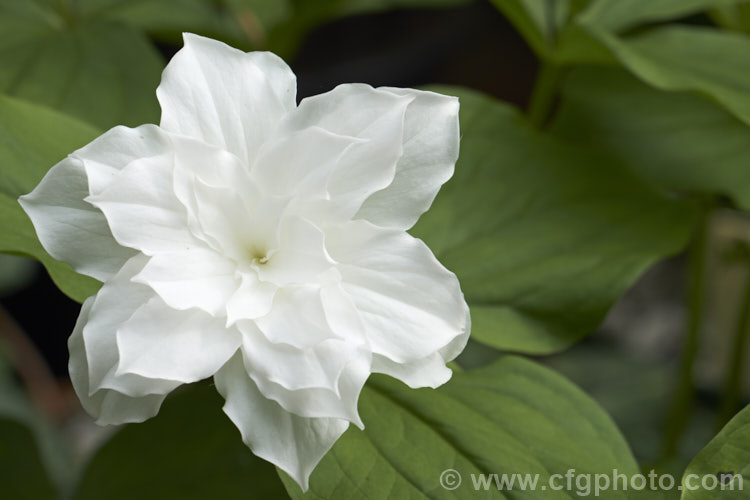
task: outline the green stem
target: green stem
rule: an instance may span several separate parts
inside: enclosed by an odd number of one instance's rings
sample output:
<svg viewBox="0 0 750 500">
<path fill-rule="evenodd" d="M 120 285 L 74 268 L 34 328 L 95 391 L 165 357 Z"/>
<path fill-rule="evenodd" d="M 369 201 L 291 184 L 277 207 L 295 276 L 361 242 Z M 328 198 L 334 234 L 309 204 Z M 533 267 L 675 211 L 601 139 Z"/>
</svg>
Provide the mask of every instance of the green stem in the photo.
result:
<svg viewBox="0 0 750 500">
<path fill-rule="evenodd" d="M 744 360 L 747 347 L 748 329 L 750 322 L 750 272 L 748 272 L 746 278 L 744 289 L 736 321 L 730 361 L 725 378 L 719 410 L 717 424 L 717 430 L 721 429 L 734 415 L 738 409 L 742 394 L 742 387 Z"/>
<path fill-rule="evenodd" d="M 694 404 L 695 392 L 693 373 L 694 364 L 698 353 L 700 342 L 700 334 L 704 311 L 705 269 L 708 241 L 709 210 L 705 207 L 701 213 L 701 217 L 689 251 L 688 288 L 687 304 L 688 308 L 688 323 L 686 336 L 679 368 L 679 377 L 667 416 L 662 449 L 662 457 L 666 460 L 675 456 L 682 437 L 688 425 Z"/>
<path fill-rule="evenodd" d="M 532 91 L 531 97 L 527 112 L 530 122 L 538 128 L 541 128 L 547 121 L 551 113 L 556 98 L 561 74 L 561 70 L 559 66 L 546 62 L 541 62 L 534 87 Z"/>
</svg>

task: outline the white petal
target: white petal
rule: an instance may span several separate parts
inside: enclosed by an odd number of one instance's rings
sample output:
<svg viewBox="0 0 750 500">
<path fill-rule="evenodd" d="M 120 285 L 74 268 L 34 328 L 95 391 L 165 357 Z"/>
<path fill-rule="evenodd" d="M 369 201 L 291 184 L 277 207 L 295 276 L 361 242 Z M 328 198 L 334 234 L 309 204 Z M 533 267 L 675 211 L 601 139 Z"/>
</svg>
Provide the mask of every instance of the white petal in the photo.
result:
<svg viewBox="0 0 750 500">
<path fill-rule="evenodd" d="M 452 377 L 452 371 L 445 365 L 446 361 L 440 354 L 436 352 L 424 358 L 412 362 L 402 363 L 397 363 L 382 355 L 373 355 L 372 366 L 372 372 L 385 374 L 400 380 L 410 387 L 415 388 L 429 387 L 436 388 L 447 382 Z"/>
<path fill-rule="evenodd" d="M 121 424 L 131 422 L 142 422 L 156 415 L 167 394 L 151 394 L 140 397 L 133 397 L 108 389 L 101 389 L 90 394 L 89 377 L 89 369 L 82 331 L 84 325 L 87 321 L 94 300 L 91 296 L 84 303 L 73 331 L 68 341 L 68 348 L 70 353 L 69 372 L 74 389 L 85 410 L 96 419 L 97 423 L 101 425 Z"/>
<path fill-rule="evenodd" d="M 294 286 L 283 287 L 277 291 L 274 300 L 273 306 L 268 314 L 254 321 L 267 338 L 274 343 L 283 343 L 300 348 L 310 347 L 330 338 L 341 338 L 341 332 L 334 332 L 327 320 L 321 297 L 321 287 L 316 285 L 302 286 Z"/>
<path fill-rule="evenodd" d="M 195 307 L 214 315 L 224 316 L 226 304 L 240 284 L 235 277 L 236 266 L 229 260 L 210 249 L 198 247 L 177 252 L 161 253 L 150 258 L 142 271 L 133 278 L 134 282 L 145 284 L 152 288 L 166 304 L 175 309 L 184 310 Z"/>
<path fill-rule="evenodd" d="M 164 394 L 176 386 L 174 382 L 162 380 L 150 380 L 139 377 L 121 377 L 114 380 L 114 375 L 119 359 L 119 354 L 116 341 L 116 332 L 120 325 L 129 319 L 137 309 L 155 295 L 150 288 L 131 282 L 132 277 L 142 269 L 148 258 L 140 254 L 129 260 L 114 277 L 105 283 L 94 298 L 87 320 L 82 326 L 82 334 L 85 351 L 85 357 L 88 361 L 88 377 L 91 394 L 105 386 L 123 393 L 135 396 L 153 393 Z"/>
<path fill-rule="evenodd" d="M 304 417 L 332 417 L 346 419 L 358 426 L 364 427 L 357 411 L 357 403 L 360 392 L 370 373 L 371 355 L 365 346 L 334 339 L 327 340 L 307 349 L 300 349 L 284 344 L 272 344 L 251 322 L 241 322 L 239 326 L 243 334 L 243 351 L 246 369 L 264 396 L 277 402 L 286 410 Z"/>
<path fill-rule="evenodd" d="M 338 165 L 344 152 L 350 147 L 363 144 L 366 140 L 335 134 L 316 125 L 286 134 L 282 134 L 264 146 L 252 169 L 252 176 L 266 192 L 281 195 L 294 195 L 310 198 L 327 198 L 327 185 L 331 174 Z"/>
<path fill-rule="evenodd" d="M 265 315 L 270 311 L 277 288 L 276 286 L 270 283 L 260 281 L 254 271 L 241 273 L 241 285 L 227 302 L 226 307 L 227 321 L 227 325 L 231 325 L 240 320 L 247 319 L 254 319 Z"/>
<path fill-rule="evenodd" d="M 87 196 L 98 193 L 107 187 L 123 168 L 135 159 L 157 156 L 169 151 L 170 145 L 164 134 L 155 126 L 146 125 L 133 129 L 119 126 L 110 130 L 56 165 L 48 172 L 32 193 L 21 197 L 19 201 L 33 222 L 42 245 L 54 257 L 70 264 L 76 271 L 103 281 L 113 276 L 119 269 L 135 252 L 118 244 L 112 236 L 106 220 L 99 210 L 84 200 Z"/>
<path fill-rule="evenodd" d="M 191 383 L 211 376 L 227 361 L 238 348 L 241 342 L 239 332 L 233 328 L 226 328 L 223 321 L 199 310 L 178 311 L 170 308 L 159 297 L 154 297 L 146 304 L 137 310 L 130 319 L 117 330 L 117 344 L 121 355 L 116 375 L 135 374 L 144 377 L 172 380 L 184 383 Z"/>
<path fill-rule="evenodd" d="M 395 175 L 397 163 L 403 152 L 402 143 L 405 113 L 414 96 L 398 96 L 391 92 L 381 91 L 364 84 L 344 84 L 329 92 L 304 99 L 294 113 L 290 114 L 283 124 L 282 130 L 292 132 L 311 127 L 318 127 L 338 135 L 361 139 L 366 141 L 348 148 L 342 155 L 330 176 L 327 188 L 331 199 L 343 217 L 349 219 L 358 211 L 367 197 L 391 184 Z"/>
<path fill-rule="evenodd" d="M 164 70 L 157 94 L 162 110 L 161 126 L 167 131 L 192 137 L 227 150 L 249 164 L 263 143 L 273 132 L 282 116 L 296 106 L 296 77 L 279 57 L 267 52 L 244 53 L 217 41 L 190 34 L 184 34 L 184 46 L 172 59 Z"/>
<path fill-rule="evenodd" d="M 111 277 L 135 251 L 118 244 L 112 236 L 105 218 L 99 210 L 84 200 L 89 194 L 88 180 L 81 161 L 72 157 L 68 157 L 53 167 L 31 193 L 20 198 L 19 202 L 32 220 L 41 244 L 52 257 L 70 264 L 77 272 L 91 276 L 102 281 Z"/>
<path fill-rule="evenodd" d="M 413 89 L 379 88 L 398 95 L 415 97 L 406 110 L 403 140 L 403 153 L 397 165 L 394 179 L 388 187 L 370 196 L 356 215 L 380 226 L 407 229 L 413 226 L 421 214 L 427 211 L 442 185 L 452 176 L 459 151 L 459 123 L 458 116 L 459 104 L 457 98 Z"/>
<path fill-rule="evenodd" d="M 364 323 L 373 353 L 382 355 L 398 363 L 411 363 L 425 358 L 449 345 L 464 345 L 469 335 L 468 307 L 461 292 L 457 278 L 440 264 L 424 243 L 402 231 L 376 227 L 366 221 L 354 221 L 340 227 L 327 231 L 327 247 L 332 257 L 341 264 L 337 267 L 341 274 L 343 286 L 354 302 Z"/>
<path fill-rule="evenodd" d="M 278 251 L 269 256 L 268 262 L 258 266 L 258 275 L 261 280 L 274 283 L 279 286 L 308 283 L 313 281 L 315 277 L 333 267 L 333 262 L 328 255 L 325 248 L 325 237 L 324 232 L 308 221 L 297 217 L 289 217 L 281 223 Z"/>
<path fill-rule="evenodd" d="M 104 213 L 114 237 L 120 244 L 139 250 L 148 255 L 157 253 L 183 250 L 188 247 L 201 246 L 202 242 L 194 237 L 188 228 L 186 209 L 175 196 L 173 186 L 174 157 L 170 152 L 163 155 L 135 160 L 122 170 L 106 189 L 86 199 Z"/>
<path fill-rule="evenodd" d="M 307 418 L 298 416 L 286 411 L 273 401 L 266 399 L 246 373 L 241 356 L 236 356 L 215 375 L 217 389 L 225 399 L 224 411 L 240 430 L 243 440 L 256 455 L 276 465 L 286 472 L 306 491 L 310 474 L 316 465 L 348 427 L 348 421 L 330 418 Z"/>
</svg>

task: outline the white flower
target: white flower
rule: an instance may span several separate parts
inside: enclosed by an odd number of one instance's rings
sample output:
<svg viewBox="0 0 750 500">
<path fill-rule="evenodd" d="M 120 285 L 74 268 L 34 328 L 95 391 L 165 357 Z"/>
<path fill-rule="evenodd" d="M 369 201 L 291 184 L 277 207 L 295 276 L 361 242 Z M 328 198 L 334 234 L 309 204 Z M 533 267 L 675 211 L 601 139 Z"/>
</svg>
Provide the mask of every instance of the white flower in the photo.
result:
<svg viewBox="0 0 750 500">
<path fill-rule="evenodd" d="M 444 364 L 462 351 L 469 333 L 469 313 L 456 277 L 438 262 L 424 243 L 406 232 L 430 205 L 441 185 L 452 175 L 459 144 L 457 99 L 423 91 L 350 84 L 296 103 L 296 77 L 280 58 L 268 52 L 243 53 L 211 39 L 185 34 L 185 45 L 168 64 L 157 92 L 162 109 L 161 124 L 134 128 L 116 127 L 53 167 L 35 190 L 20 199 L 48 253 L 104 283 L 98 294 L 85 302 L 69 343 L 71 380 L 86 410 L 102 424 L 143 421 L 155 415 L 166 395 L 179 385 L 213 376 L 227 412 L 254 453 L 287 471 L 305 489 L 312 470 L 350 423 L 363 427 L 357 411 L 358 395 L 371 371 L 391 375 L 414 387 L 439 387 L 452 373 Z"/>
</svg>

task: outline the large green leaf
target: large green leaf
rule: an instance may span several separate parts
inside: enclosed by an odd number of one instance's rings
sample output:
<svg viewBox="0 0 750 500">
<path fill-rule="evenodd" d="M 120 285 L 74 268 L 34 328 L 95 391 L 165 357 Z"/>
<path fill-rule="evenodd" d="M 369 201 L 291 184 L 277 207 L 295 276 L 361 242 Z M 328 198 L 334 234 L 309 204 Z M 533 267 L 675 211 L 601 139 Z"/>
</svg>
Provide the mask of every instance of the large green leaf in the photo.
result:
<svg viewBox="0 0 750 500">
<path fill-rule="evenodd" d="M 53 8 L 53 2 L 19 2 L 15 0 L 0 0 L 0 32 L 4 34 L 0 39 L 0 91 L 56 108 L 103 128 L 108 128 L 118 124 L 133 125 L 158 121 L 159 109 L 155 94 L 163 64 L 162 58 L 142 33 L 124 24 L 95 18 L 87 19 L 74 9 L 72 2 L 54 2 L 59 8 Z"/>
<path fill-rule="evenodd" d="M 594 26 L 614 32 L 623 31 L 639 24 L 662 21 L 683 17 L 715 7 L 740 4 L 748 0 L 595 0 L 590 2 L 588 6 L 577 18 L 579 22 Z"/>
<path fill-rule="evenodd" d="M 545 491 L 551 474 L 564 474 L 573 467 L 577 473 L 611 473 L 614 468 L 624 474 L 638 474 L 638 468 L 627 445 L 611 420 L 589 397 L 555 372 L 522 358 L 507 356 L 489 366 L 475 371 L 455 373 L 452 380 L 441 388 L 413 390 L 388 377 L 374 375 L 360 397 L 359 410 L 366 429 L 350 428 L 323 459 L 311 476 L 309 491 L 305 495 L 287 475 L 280 473 L 291 496 L 296 499 L 309 499 L 468 498 L 578 498 L 574 491 Z M 537 491 L 500 491 L 490 482 L 488 490 L 474 491 L 472 475 L 493 474 L 539 474 Z M 462 476 L 462 483 L 451 491 L 440 486 L 441 472 L 452 469 Z M 605 492 L 606 498 L 628 498 L 625 492 Z"/>
<path fill-rule="evenodd" d="M 716 437 L 703 449 L 689 465 L 683 477 L 683 490 L 682 499 L 687 500 L 744 499 L 750 498 L 750 407 L 746 407 L 728 423 Z M 716 487 L 715 479 L 721 485 Z"/>
<path fill-rule="evenodd" d="M 652 29 L 640 34 L 622 38 L 602 30 L 592 30 L 593 34 L 608 47 L 628 70 L 654 87 L 670 91 L 695 91 L 710 97 L 725 107 L 743 121 L 750 124 L 750 60 L 747 56 L 750 51 L 750 35 L 702 27 L 671 25 L 660 28 Z"/>
<path fill-rule="evenodd" d="M 99 283 L 95 280 L 75 273 L 68 265 L 52 259 L 40 245 L 31 222 L 18 204 L 17 197 L 33 189 L 51 166 L 98 135 L 97 130 L 83 123 L 43 107 L 0 95 L 0 252 L 23 254 L 36 258 L 44 264 L 53 279 L 63 292 L 78 301 L 82 301 L 98 289 Z"/>
<path fill-rule="evenodd" d="M 84 474 L 74 500 L 130 500 L 134 499 L 153 500 L 171 499 L 190 500 L 218 499 L 225 500 L 280 499 L 286 496 L 272 465 L 254 456 L 243 443 L 237 430 L 221 409 L 223 401 L 211 384 L 199 384 L 169 398 L 157 417 L 145 423 L 127 426 L 121 430 L 96 453 Z"/>
<path fill-rule="evenodd" d="M 426 240 L 441 261 L 457 274 L 472 311 L 472 338 L 504 350 L 537 353 L 559 351 L 595 329 L 613 302 L 634 283 L 641 273 L 654 261 L 679 251 L 685 244 L 694 221 L 693 205 L 658 194 L 612 157 L 589 147 L 577 147 L 535 130 L 514 108 L 477 93 L 455 88 L 439 88 L 441 92 L 460 96 L 462 137 L 461 151 L 454 178 L 442 189 L 431 209 L 422 218 L 412 233 Z"/>
<path fill-rule="evenodd" d="M 730 114 L 702 97 L 688 93 L 664 92 L 649 87 L 621 70 L 586 68 L 572 72 L 563 85 L 561 109 L 553 126 L 554 133 L 585 145 L 593 143 L 606 148 L 645 178 L 667 190 L 680 192 L 728 195 L 742 208 L 750 208 L 750 128 Z"/>
</svg>

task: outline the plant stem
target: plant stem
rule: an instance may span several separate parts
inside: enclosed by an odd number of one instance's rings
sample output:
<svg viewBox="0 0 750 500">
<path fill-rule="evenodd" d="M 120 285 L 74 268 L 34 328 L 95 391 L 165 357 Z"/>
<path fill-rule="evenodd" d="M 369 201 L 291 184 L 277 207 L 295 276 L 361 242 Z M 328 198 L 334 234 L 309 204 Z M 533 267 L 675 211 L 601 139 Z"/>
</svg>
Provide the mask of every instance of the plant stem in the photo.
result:
<svg viewBox="0 0 750 500">
<path fill-rule="evenodd" d="M 548 62 L 540 62 L 540 66 L 532 93 L 527 112 L 530 122 L 538 128 L 541 128 L 547 121 L 551 113 L 554 104 L 558 89 L 561 73 L 560 67 Z"/>
<path fill-rule="evenodd" d="M 674 457 L 682 437 L 688 425 L 694 404 L 695 392 L 693 376 L 693 369 L 700 345 L 700 334 L 704 311 L 705 268 L 708 243 L 708 231 L 710 216 L 710 210 L 705 206 L 701 212 L 699 223 L 689 250 L 688 285 L 687 295 L 688 317 L 687 331 L 679 368 L 679 378 L 675 389 L 667 416 L 662 449 L 662 458 L 666 460 Z"/>
<path fill-rule="evenodd" d="M 717 430 L 721 429 L 734 415 L 738 409 L 742 391 L 743 369 L 745 355 L 747 347 L 748 329 L 750 321 L 750 271 L 748 271 L 745 280 L 744 289 L 738 312 L 735 328 L 730 361 L 725 378 L 719 410 L 717 424 Z"/>
</svg>

